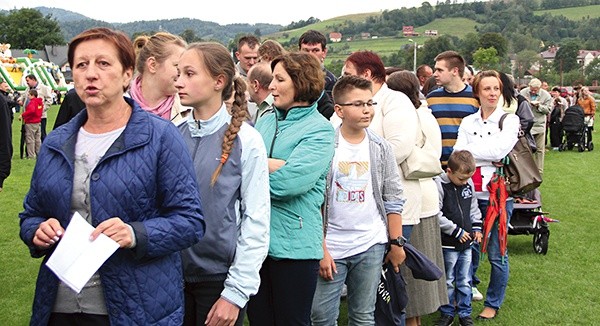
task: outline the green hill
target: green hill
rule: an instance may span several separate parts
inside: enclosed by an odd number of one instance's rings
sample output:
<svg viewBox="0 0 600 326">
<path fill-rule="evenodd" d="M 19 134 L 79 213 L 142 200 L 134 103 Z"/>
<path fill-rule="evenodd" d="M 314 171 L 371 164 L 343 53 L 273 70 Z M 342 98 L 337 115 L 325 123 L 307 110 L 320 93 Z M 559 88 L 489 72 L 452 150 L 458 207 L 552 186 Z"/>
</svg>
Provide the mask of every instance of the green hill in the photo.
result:
<svg viewBox="0 0 600 326">
<path fill-rule="evenodd" d="M 384 56 L 396 52 L 403 46 L 410 43 L 407 38 L 402 37 L 400 30 L 395 37 L 379 37 L 375 39 L 344 41 L 338 43 L 330 44 L 330 53 L 327 58 L 328 62 L 346 57 L 350 53 L 354 51 L 368 49 L 375 51 Z M 274 39 L 284 44 L 296 39 L 304 32 L 309 29 L 316 29 L 327 35 L 331 32 L 340 30 L 340 27 L 349 21 L 357 23 L 364 22 L 367 17 L 380 16 L 381 12 L 366 13 L 349 15 L 337 17 L 306 26 L 302 28 L 265 35 L 263 39 Z M 476 32 L 475 28 L 478 24 L 475 20 L 467 18 L 442 18 L 422 26 L 415 26 L 415 31 L 421 34 L 421 36 L 411 38 L 419 44 L 424 44 L 430 37 L 423 37 L 425 30 L 438 30 L 439 35 L 449 35 L 460 38 L 467 34 Z M 535 15 L 549 14 L 555 16 L 561 15 L 570 20 L 577 21 L 594 18 L 600 18 L 600 5 L 590 5 L 592 6 L 575 7 L 547 10 L 535 10 Z M 290 44 L 289 49 L 296 49 L 296 44 Z M 366 31 L 375 36 L 378 35 L 372 31 Z M 343 35 L 344 40 L 351 35 Z"/>
<path fill-rule="evenodd" d="M 432 36 L 424 36 L 425 30 L 438 30 L 439 35 L 449 35 L 461 37 L 469 33 L 475 32 L 475 26 L 478 24 L 473 20 L 465 18 L 447 18 L 443 19 L 437 19 L 426 25 L 414 28 L 421 36 L 407 38 L 403 37 L 400 30 L 397 37 L 380 37 L 368 39 L 354 39 L 350 41 L 345 40 L 347 36 L 343 36 L 344 41 L 337 43 L 330 43 L 328 46 L 329 53 L 326 60 L 326 64 L 338 60 L 344 60 L 350 53 L 361 50 L 371 50 L 376 52 L 382 56 L 387 56 L 397 52 L 404 46 L 412 43 L 408 40 L 411 39 L 421 45 L 425 43 Z M 287 43 L 292 39 L 298 39 L 301 34 L 310 29 L 318 30 L 327 35 L 331 32 L 336 31 L 336 27 L 342 25 L 348 21 L 357 22 L 363 22 L 367 17 L 381 15 L 377 12 L 369 13 L 341 16 L 326 20 L 297 29 L 293 30 L 265 35 L 262 39 L 274 39 L 283 44 Z M 296 49 L 296 45 L 294 44 L 287 47 L 291 49 Z"/>
<path fill-rule="evenodd" d="M 461 38 L 467 34 L 476 32 L 474 27 L 478 24 L 474 20 L 466 18 L 446 18 L 442 19 L 437 19 L 430 23 L 420 27 L 416 27 L 415 30 L 423 35 L 426 30 L 438 30 L 439 35 L 443 35 L 443 34 L 455 36 Z"/>
<path fill-rule="evenodd" d="M 586 19 L 595 18 L 600 18 L 600 5 L 590 5 L 592 6 L 574 7 L 557 9 L 547 10 L 543 10 L 535 11 L 535 15 L 542 15 L 547 13 L 554 16 L 562 15 L 571 20 L 578 21 Z"/>
<path fill-rule="evenodd" d="M 306 31 L 311 29 L 318 30 L 327 35 L 328 33 L 336 31 L 338 26 L 342 25 L 349 21 L 357 23 L 362 22 L 369 17 L 382 15 L 378 12 L 374 12 L 368 13 L 355 14 L 340 16 L 329 19 L 297 29 L 282 31 L 266 35 L 262 38 L 274 39 L 280 42 L 285 42 L 291 38 L 297 38 Z"/>
</svg>

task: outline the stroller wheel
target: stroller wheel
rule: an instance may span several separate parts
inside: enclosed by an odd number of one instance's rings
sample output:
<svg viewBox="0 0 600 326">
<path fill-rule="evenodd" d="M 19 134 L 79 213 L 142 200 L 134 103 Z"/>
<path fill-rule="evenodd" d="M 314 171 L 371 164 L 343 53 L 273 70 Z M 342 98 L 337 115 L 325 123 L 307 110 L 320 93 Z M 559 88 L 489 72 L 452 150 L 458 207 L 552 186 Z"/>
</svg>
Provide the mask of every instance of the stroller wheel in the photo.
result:
<svg viewBox="0 0 600 326">
<path fill-rule="evenodd" d="M 582 143 L 578 145 L 578 152 L 583 152 L 585 151 L 585 147 L 583 143 Z"/>
<path fill-rule="evenodd" d="M 562 152 L 563 151 L 566 149 L 566 145 L 564 144 L 560 144 L 558 150 Z"/>
<path fill-rule="evenodd" d="M 593 151 L 594 146 L 593 142 L 589 141 L 591 142 L 589 142 L 587 148 L 588 146 L 588 151 Z"/>
<path fill-rule="evenodd" d="M 549 231 L 546 226 L 538 226 L 533 236 L 533 246 L 534 250 L 537 254 L 541 254 L 546 255 L 548 250 L 549 235 Z"/>
</svg>

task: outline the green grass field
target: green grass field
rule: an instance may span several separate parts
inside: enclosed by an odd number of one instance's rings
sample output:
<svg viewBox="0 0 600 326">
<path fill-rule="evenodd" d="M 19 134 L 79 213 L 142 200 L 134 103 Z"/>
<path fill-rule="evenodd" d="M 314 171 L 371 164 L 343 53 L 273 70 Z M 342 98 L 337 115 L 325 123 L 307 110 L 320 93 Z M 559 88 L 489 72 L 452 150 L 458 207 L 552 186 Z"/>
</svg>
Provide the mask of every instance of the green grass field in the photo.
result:
<svg viewBox="0 0 600 326">
<path fill-rule="evenodd" d="M 376 39 L 345 41 L 338 43 L 328 43 L 329 53 L 326 59 L 325 65 L 329 65 L 332 61 L 343 60 L 351 53 L 357 51 L 366 49 L 375 51 L 382 56 L 386 56 L 399 51 L 402 46 L 411 43 L 399 33 L 397 37 L 379 37 Z M 335 27 L 347 21 L 357 22 L 363 22 L 367 18 L 373 16 L 379 16 L 381 12 L 373 12 L 369 13 L 365 13 L 341 16 L 329 19 L 297 29 L 263 36 L 264 39 L 274 39 L 282 43 L 286 43 L 292 38 L 297 38 L 308 29 L 316 29 L 327 35 L 327 33 L 337 31 Z M 413 40 L 422 45 L 429 37 L 423 37 L 425 30 L 438 30 L 439 35 L 452 35 L 461 38 L 470 33 L 476 33 L 475 28 L 478 24 L 474 20 L 466 18 L 445 18 L 443 19 L 437 19 L 427 25 L 416 27 L 415 31 L 419 32 L 422 36 L 412 37 Z M 548 10 L 541 10 L 533 12 L 537 15 L 542 15 L 546 13 L 553 15 L 563 15 L 569 19 L 574 20 L 579 20 L 600 17 L 600 5 L 591 5 L 593 6 L 578 7 Z M 291 47 L 295 50 L 295 44 Z M 336 51 L 336 49 L 344 49 L 340 51 Z M 343 39 L 347 39 L 344 34 Z"/>
<path fill-rule="evenodd" d="M 598 213 L 594 209 L 598 203 L 596 190 L 600 181 L 597 168 L 600 164 L 600 150 L 580 153 L 575 150 L 564 152 L 546 152 L 544 182 L 541 188 L 543 195 L 543 208 L 554 218 L 559 219 L 560 223 L 551 223 L 548 255 L 539 255 L 533 252 L 531 235 L 509 235 L 509 244 L 511 272 L 505 303 L 497 318 L 485 324 L 494 325 L 589 325 L 598 324 L 596 316 L 600 301 L 597 276 L 600 269 L 600 242 L 598 238 Z M 41 260 L 30 258 L 27 248 L 19 238 L 19 227 L 18 214 L 22 209 L 22 202 L 27 189 L 35 161 L 18 159 L 18 124 L 16 120 L 13 127 L 15 151 L 11 176 L 5 181 L 4 191 L 0 193 L 0 325 L 27 325 L 29 319 L 37 272 Z M 479 273 L 482 283 L 480 290 L 484 293 L 489 277 L 489 263 L 483 260 Z M 431 325 L 437 317 L 436 313 L 423 318 L 423 325 Z M 58 107 L 53 107 L 50 111 L 48 125 L 52 126 Z M 343 306 L 339 325 L 348 325 Z M 474 317 L 482 308 L 482 302 L 474 302 Z M 596 131 L 594 136 L 599 144 L 600 135 Z"/>
<path fill-rule="evenodd" d="M 425 30 L 438 30 L 439 35 L 451 35 L 462 37 L 469 33 L 475 32 L 475 26 L 478 24 L 473 20 L 465 18 L 448 18 L 444 19 L 438 19 L 426 25 L 414 29 L 420 34 L 420 36 L 408 38 L 402 36 L 401 31 L 398 36 L 390 37 L 380 37 L 369 39 L 355 39 L 351 41 L 346 41 L 346 36 L 343 36 L 344 41 L 337 43 L 328 43 L 328 55 L 325 61 L 326 65 L 334 61 L 346 59 L 350 53 L 362 50 L 371 50 L 376 52 L 382 56 L 387 56 L 398 52 L 404 46 L 412 43 L 409 38 L 421 45 L 432 37 L 424 36 Z M 360 22 L 364 21 L 367 17 L 381 15 L 377 12 L 342 16 L 327 20 L 301 28 L 284 32 L 280 32 L 264 36 L 263 39 L 274 39 L 281 43 L 285 43 L 294 38 L 299 38 L 302 33 L 309 29 L 315 29 L 320 31 L 327 35 L 330 32 L 337 31 L 334 27 L 344 23 L 346 21 Z"/>
<path fill-rule="evenodd" d="M 571 20 L 577 21 L 580 20 L 600 17 L 600 5 L 590 5 L 592 6 L 575 7 L 558 9 L 546 10 L 541 10 L 533 12 L 537 15 L 542 15 L 546 13 L 555 16 L 562 15 Z"/>
<path fill-rule="evenodd" d="M 376 12 L 367 13 L 355 14 L 340 16 L 329 19 L 313 24 L 304 27 L 286 31 L 279 32 L 263 36 L 266 38 L 275 39 L 281 42 L 285 41 L 289 38 L 298 38 L 301 34 L 310 29 L 315 29 L 327 34 L 327 33 L 336 31 L 336 27 L 348 21 L 356 22 L 357 23 L 365 21 L 369 17 L 374 16 L 378 16 L 382 13 Z M 284 38 L 284 34 L 288 34 L 288 38 Z"/>
</svg>

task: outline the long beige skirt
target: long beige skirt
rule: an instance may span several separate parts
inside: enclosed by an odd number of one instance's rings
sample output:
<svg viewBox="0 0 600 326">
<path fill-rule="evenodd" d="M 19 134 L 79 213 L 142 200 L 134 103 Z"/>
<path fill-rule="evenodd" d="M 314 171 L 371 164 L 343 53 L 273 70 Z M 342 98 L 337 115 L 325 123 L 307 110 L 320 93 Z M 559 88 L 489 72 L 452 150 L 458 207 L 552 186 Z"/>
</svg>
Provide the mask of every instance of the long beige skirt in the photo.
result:
<svg viewBox="0 0 600 326">
<path fill-rule="evenodd" d="M 407 284 L 408 302 L 406 313 L 407 318 L 426 315 L 435 312 L 440 306 L 448 303 L 448 298 L 445 274 L 437 281 L 427 281 L 414 279 L 410 270 L 404 264 L 401 269 L 402 274 Z M 419 224 L 414 226 L 410 237 L 410 243 L 421 252 L 431 259 L 439 267 L 444 270 L 444 262 L 441 241 L 440 229 L 437 217 L 432 215 L 432 217 L 422 218 Z"/>
</svg>

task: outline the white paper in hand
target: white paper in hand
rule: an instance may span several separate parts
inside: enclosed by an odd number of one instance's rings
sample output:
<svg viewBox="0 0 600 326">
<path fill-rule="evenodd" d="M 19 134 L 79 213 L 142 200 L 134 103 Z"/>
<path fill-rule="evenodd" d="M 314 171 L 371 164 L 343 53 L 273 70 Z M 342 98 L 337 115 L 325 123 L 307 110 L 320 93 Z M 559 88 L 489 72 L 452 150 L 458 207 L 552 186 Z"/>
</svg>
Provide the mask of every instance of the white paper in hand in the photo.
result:
<svg viewBox="0 0 600 326">
<path fill-rule="evenodd" d="M 118 243 L 103 234 L 102 234 L 92 242 L 89 238 L 94 229 L 77 211 L 73 216 L 70 222 L 56 248 L 46 263 L 47 267 L 53 271 L 60 280 L 76 292 L 79 293 L 90 278 L 102 265 L 119 247 Z"/>
</svg>

